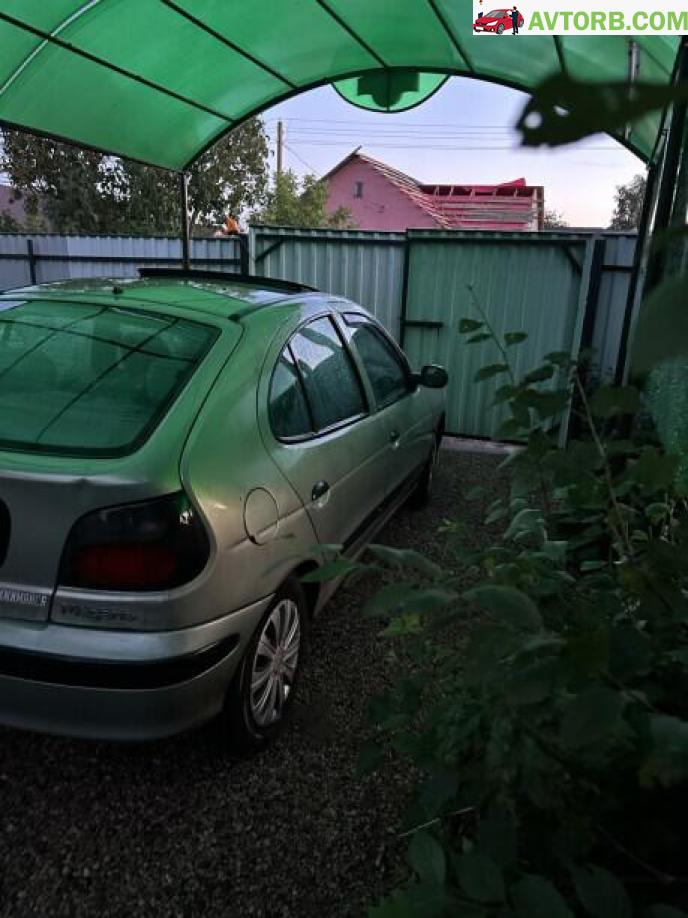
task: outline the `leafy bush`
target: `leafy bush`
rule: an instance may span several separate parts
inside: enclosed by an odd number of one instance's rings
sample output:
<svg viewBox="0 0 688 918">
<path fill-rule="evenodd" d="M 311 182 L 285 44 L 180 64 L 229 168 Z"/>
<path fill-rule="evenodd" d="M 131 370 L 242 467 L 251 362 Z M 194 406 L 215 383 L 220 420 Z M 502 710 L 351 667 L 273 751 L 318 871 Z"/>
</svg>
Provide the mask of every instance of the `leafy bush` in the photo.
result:
<svg viewBox="0 0 688 918">
<path fill-rule="evenodd" d="M 584 367 L 563 353 L 548 354 L 540 367 L 517 380 L 509 355 L 526 337 L 517 331 L 500 340 L 482 317 L 462 319 L 459 331 L 471 342 L 494 340 L 500 359 L 479 371 L 476 381 L 502 375 L 507 379 L 494 400 L 510 409 L 501 434 L 524 443 L 502 465 L 510 480 L 510 494 L 488 505 L 486 522 L 503 526 L 503 537 L 485 549 L 462 548 L 459 525 L 446 527 L 455 549 L 452 567 L 440 567 L 414 552 L 373 546 L 377 564 L 393 574 L 363 612 L 387 620 L 385 635 L 396 641 L 409 662 L 395 689 L 375 702 L 373 714 L 384 742 L 411 759 L 427 774 L 414 806 L 408 857 L 415 879 L 371 911 L 373 917 L 432 916 L 567 918 L 576 915 L 598 918 L 679 918 L 688 904 L 688 880 L 682 874 L 688 750 L 688 599 L 685 591 L 688 566 L 688 526 L 685 497 L 675 483 L 676 460 L 648 436 L 623 437 L 617 419 L 642 410 L 639 392 L 630 386 L 586 390 Z M 570 407 L 579 434 L 559 449 L 555 421 Z M 374 767 L 381 750 L 369 747 L 362 752 L 362 767 Z M 469 635 L 465 652 L 456 652 L 456 635 Z M 476 580 L 466 591 L 467 570 Z"/>
</svg>

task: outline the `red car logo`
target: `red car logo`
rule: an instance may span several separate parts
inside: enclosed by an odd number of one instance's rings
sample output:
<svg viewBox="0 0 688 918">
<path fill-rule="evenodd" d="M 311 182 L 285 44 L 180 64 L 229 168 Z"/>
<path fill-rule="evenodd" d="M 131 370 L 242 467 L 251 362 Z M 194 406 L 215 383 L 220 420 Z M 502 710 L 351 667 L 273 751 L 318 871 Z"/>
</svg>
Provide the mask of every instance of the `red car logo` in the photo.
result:
<svg viewBox="0 0 688 918">
<path fill-rule="evenodd" d="M 499 8 L 480 15 L 475 21 L 472 29 L 476 32 L 490 32 L 498 34 L 502 34 L 505 30 L 513 31 L 513 23 L 510 9 L 503 9 Z M 524 23 L 523 17 L 519 12 L 518 17 L 518 23 L 519 29 Z"/>
</svg>

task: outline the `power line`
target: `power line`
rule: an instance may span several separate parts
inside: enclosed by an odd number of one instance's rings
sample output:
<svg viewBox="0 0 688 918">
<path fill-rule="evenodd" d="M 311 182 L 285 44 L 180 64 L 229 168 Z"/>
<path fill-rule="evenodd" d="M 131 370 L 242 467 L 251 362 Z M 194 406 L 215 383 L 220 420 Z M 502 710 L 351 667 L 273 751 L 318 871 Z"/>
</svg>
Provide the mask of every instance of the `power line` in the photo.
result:
<svg viewBox="0 0 688 918">
<path fill-rule="evenodd" d="M 442 144 L 422 142 L 396 143 L 385 140 L 378 141 L 372 140 L 366 145 L 375 149 L 395 149 L 449 151 L 481 151 L 485 152 L 510 150 L 524 152 L 524 148 L 517 144 Z M 295 145 L 315 147 L 349 147 L 356 143 L 351 140 L 335 140 L 300 138 L 295 138 L 290 134 L 291 143 Z M 586 147 L 576 152 L 618 152 L 620 148 L 613 146 L 602 146 L 598 147 Z"/>
<path fill-rule="evenodd" d="M 318 170 L 305 160 L 297 151 L 292 148 L 290 144 L 283 142 L 285 148 L 291 152 L 294 156 L 313 173 L 319 178 L 322 177 Z"/>
</svg>

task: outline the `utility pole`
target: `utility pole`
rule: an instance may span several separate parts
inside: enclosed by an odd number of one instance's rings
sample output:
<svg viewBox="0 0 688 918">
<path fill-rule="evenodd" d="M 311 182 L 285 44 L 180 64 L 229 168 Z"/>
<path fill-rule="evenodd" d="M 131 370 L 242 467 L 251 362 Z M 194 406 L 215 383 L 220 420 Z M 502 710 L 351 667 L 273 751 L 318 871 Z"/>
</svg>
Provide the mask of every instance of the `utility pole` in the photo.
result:
<svg viewBox="0 0 688 918">
<path fill-rule="evenodd" d="M 190 176 L 188 172 L 182 172 L 180 175 L 180 206 L 181 226 L 182 234 L 181 238 L 182 244 L 182 266 L 184 270 L 189 270 L 190 266 L 190 234 L 189 211 L 188 185 Z"/>
<path fill-rule="evenodd" d="M 283 156 L 284 134 L 283 122 L 279 119 L 277 127 L 277 162 L 276 164 L 277 176 L 281 176 L 283 168 Z"/>
</svg>

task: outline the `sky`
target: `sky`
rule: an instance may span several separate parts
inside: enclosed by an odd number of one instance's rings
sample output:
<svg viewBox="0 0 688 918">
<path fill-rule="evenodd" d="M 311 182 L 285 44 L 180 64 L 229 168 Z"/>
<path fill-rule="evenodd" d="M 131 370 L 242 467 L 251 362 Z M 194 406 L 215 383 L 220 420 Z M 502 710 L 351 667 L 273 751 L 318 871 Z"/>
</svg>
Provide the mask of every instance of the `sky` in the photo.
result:
<svg viewBox="0 0 688 918">
<path fill-rule="evenodd" d="M 315 89 L 269 109 L 263 116 L 275 150 L 277 121 L 283 120 L 285 131 L 284 165 L 301 175 L 311 171 L 321 177 L 360 144 L 363 151 L 425 182 L 494 184 L 524 177 L 529 184 L 545 186 L 545 206 L 560 212 L 571 226 L 606 227 L 611 219 L 616 186 L 645 171 L 643 162 L 605 134 L 564 148 L 531 150 L 519 148 L 519 134 L 513 129 L 528 96 L 512 89 L 475 80 L 453 77 L 431 99 L 412 111 L 392 115 L 367 112 L 347 104 L 330 86 Z"/>
</svg>

